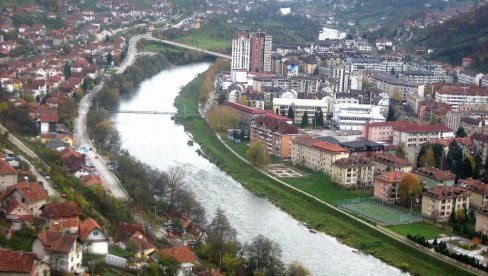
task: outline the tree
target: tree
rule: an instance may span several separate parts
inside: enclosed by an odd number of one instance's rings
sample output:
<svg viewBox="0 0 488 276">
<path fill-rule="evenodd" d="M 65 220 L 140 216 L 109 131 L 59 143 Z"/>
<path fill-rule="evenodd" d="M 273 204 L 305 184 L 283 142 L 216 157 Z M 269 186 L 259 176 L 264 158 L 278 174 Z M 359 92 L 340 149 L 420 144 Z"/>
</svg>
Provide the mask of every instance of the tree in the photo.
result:
<svg viewBox="0 0 488 276">
<path fill-rule="evenodd" d="M 446 168 L 450 170 L 454 173 L 455 173 L 457 178 L 460 174 L 461 174 L 463 158 L 463 153 L 461 148 L 458 143 L 454 139 L 449 145 L 449 149 L 446 160 Z"/>
<path fill-rule="evenodd" d="M 157 250 L 156 253 L 156 258 L 158 262 L 162 267 L 163 272 L 162 270 L 163 275 L 178 275 L 178 271 L 180 267 L 180 263 L 173 257 L 168 255 L 162 250 Z"/>
<path fill-rule="evenodd" d="M 402 94 L 401 93 L 399 89 L 397 87 L 393 93 L 392 98 L 390 98 L 394 101 L 393 102 L 397 104 L 402 102 L 403 100 Z"/>
<path fill-rule="evenodd" d="M 290 106 L 288 109 L 287 117 L 293 120 L 294 120 L 295 117 L 294 110 L 293 106 Z"/>
<path fill-rule="evenodd" d="M 406 157 L 406 153 L 405 144 L 404 142 L 400 142 L 395 148 L 395 156 L 400 158 L 405 159 Z"/>
<path fill-rule="evenodd" d="M 432 147 L 428 147 L 427 151 L 419 158 L 418 165 L 420 167 L 426 166 L 435 167 L 436 163 L 435 157 L 434 156 L 434 152 Z"/>
<path fill-rule="evenodd" d="M 307 111 L 305 111 L 302 116 L 301 124 L 300 125 L 302 128 L 306 128 L 308 125 L 308 115 Z"/>
<path fill-rule="evenodd" d="M 228 106 L 222 105 L 214 105 L 206 114 L 207 119 L 212 127 L 213 128 L 218 131 L 224 131 L 229 129 L 233 129 L 237 127 L 241 121 L 240 116 L 238 111 Z"/>
<path fill-rule="evenodd" d="M 246 152 L 247 158 L 254 166 L 256 166 L 260 167 L 268 164 L 269 162 L 269 158 L 267 150 L 265 143 L 261 140 L 254 140 L 250 145 Z"/>
<path fill-rule="evenodd" d="M 323 126 L 324 124 L 324 118 L 322 109 L 319 110 L 321 111 L 319 111 L 316 123 L 317 126 Z"/>
<path fill-rule="evenodd" d="M 420 182 L 417 176 L 413 174 L 409 173 L 402 178 L 402 179 L 399 185 L 398 192 L 399 197 L 401 202 L 405 204 L 409 204 L 411 209 L 412 209 L 413 203 L 420 195 L 422 191 L 422 187 Z"/>
<path fill-rule="evenodd" d="M 222 257 L 227 253 L 231 254 L 235 254 L 238 250 L 239 246 L 237 239 L 237 233 L 235 229 L 231 226 L 223 210 L 219 208 L 216 211 L 215 215 L 211 222 L 206 228 L 207 239 L 206 240 L 209 245 L 209 251 L 207 257 L 215 263 L 220 263 Z"/>
<path fill-rule="evenodd" d="M 289 265 L 287 269 L 286 268 L 285 276 L 309 276 L 312 274 L 311 273 L 308 269 L 304 267 L 302 263 L 296 260 L 289 264 Z"/>
<path fill-rule="evenodd" d="M 109 64 L 110 66 L 113 60 L 113 57 L 111 53 L 112 52 L 109 52 L 106 58 L 108 66 Z"/>
<path fill-rule="evenodd" d="M 456 133 L 456 137 L 460 137 L 461 138 L 468 136 L 467 135 L 463 127 L 459 127 Z"/>
<path fill-rule="evenodd" d="M 184 171 L 183 167 L 177 166 L 178 167 L 172 166 L 167 170 L 168 180 L 169 197 L 170 201 L 168 208 L 168 212 L 173 206 L 177 190 L 181 188 L 184 183 Z"/>
<path fill-rule="evenodd" d="M 65 80 L 68 80 L 70 78 L 71 74 L 71 67 L 69 63 L 67 61 L 64 66 L 63 73 Z"/>
<path fill-rule="evenodd" d="M 284 271 L 284 266 L 281 260 L 281 256 L 282 252 L 281 248 L 279 244 L 261 235 L 254 238 L 251 244 L 245 245 L 243 251 L 246 258 L 246 272 L 250 275 L 256 275 L 256 273 L 260 273 L 264 275 L 282 275 Z"/>
<path fill-rule="evenodd" d="M 388 109 L 387 120 L 388 121 L 396 121 L 397 119 L 397 112 L 395 107 L 391 104 L 390 104 Z"/>
</svg>

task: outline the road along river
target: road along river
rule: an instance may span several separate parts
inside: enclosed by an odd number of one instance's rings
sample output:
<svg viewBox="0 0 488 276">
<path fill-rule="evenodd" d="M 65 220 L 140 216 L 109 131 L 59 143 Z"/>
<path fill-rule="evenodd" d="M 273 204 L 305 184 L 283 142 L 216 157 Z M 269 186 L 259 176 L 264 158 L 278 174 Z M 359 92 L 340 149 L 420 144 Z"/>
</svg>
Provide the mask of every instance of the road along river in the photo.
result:
<svg viewBox="0 0 488 276">
<path fill-rule="evenodd" d="M 261 234 L 279 243 L 283 251 L 283 262 L 288 263 L 298 259 L 316 275 L 402 275 L 401 271 L 371 256 L 360 254 L 352 248 L 338 242 L 335 238 L 319 232 L 314 234 L 289 215 L 276 207 L 265 199 L 256 196 L 244 188 L 216 166 L 197 154 L 198 145 L 188 146 L 189 137 L 182 126 L 174 123 L 169 116 L 130 114 L 117 114 L 113 118 L 121 135 L 123 148 L 142 161 L 156 167 L 163 169 L 173 165 L 183 165 L 186 172 L 186 183 L 206 209 L 209 222 L 218 206 L 222 207 L 233 227 L 237 229 L 240 242 L 247 242 Z M 209 63 L 197 63 L 166 70 L 143 82 L 136 93 L 131 99 L 122 101 L 120 110 L 172 111 L 177 111 L 173 104 L 181 86 L 188 83 L 199 73 L 203 72 L 209 67 Z"/>
</svg>

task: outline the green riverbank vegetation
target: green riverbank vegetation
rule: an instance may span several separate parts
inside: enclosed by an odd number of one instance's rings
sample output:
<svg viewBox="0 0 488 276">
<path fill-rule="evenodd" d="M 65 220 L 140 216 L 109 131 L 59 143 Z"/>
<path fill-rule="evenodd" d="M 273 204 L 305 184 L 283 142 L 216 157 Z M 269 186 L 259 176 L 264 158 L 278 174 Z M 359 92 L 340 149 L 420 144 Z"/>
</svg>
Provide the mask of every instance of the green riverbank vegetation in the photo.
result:
<svg viewBox="0 0 488 276">
<path fill-rule="evenodd" d="M 200 118 L 192 118 L 179 121 L 193 136 L 211 161 L 217 165 L 245 187 L 259 196 L 265 197 L 275 205 L 291 215 L 299 221 L 303 221 L 312 227 L 335 237 L 340 241 L 365 253 L 371 254 L 385 262 L 415 275 L 465 275 L 469 273 L 454 266 L 447 264 L 416 249 L 410 247 L 360 223 L 310 198 L 295 192 L 271 179 L 254 168 L 231 154 L 218 139 L 206 121 Z M 183 106 L 187 107 L 192 106 L 196 107 L 203 81 L 207 72 L 199 76 L 183 88 L 175 103 L 181 113 Z"/>
</svg>

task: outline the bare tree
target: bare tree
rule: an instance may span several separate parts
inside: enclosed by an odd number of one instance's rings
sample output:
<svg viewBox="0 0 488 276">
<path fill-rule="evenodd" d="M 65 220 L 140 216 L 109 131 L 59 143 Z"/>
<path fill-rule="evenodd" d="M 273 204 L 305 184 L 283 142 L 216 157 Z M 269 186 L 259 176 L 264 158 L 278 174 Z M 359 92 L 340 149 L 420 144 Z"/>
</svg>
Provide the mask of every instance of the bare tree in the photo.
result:
<svg viewBox="0 0 488 276">
<path fill-rule="evenodd" d="M 289 265 L 285 273 L 286 276 L 309 276 L 311 275 L 310 271 L 306 268 L 304 267 L 302 263 L 296 260 L 289 264 Z"/>
<path fill-rule="evenodd" d="M 170 202 L 168 208 L 170 211 L 173 206 L 175 198 L 177 192 L 184 183 L 184 171 L 183 167 L 179 166 L 172 166 L 167 170 L 168 182 L 169 196 Z"/>
<path fill-rule="evenodd" d="M 223 256 L 228 252 L 238 248 L 239 244 L 237 240 L 237 233 L 235 229 L 231 226 L 223 210 L 218 208 L 216 212 L 215 216 L 211 222 L 206 229 L 207 237 L 206 241 L 210 246 L 210 258 L 215 262 L 220 262 L 222 256 Z"/>
<path fill-rule="evenodd" d="M 251 244 L 245 245 L 243 251 L 247 261 L 246 270 L 249 273 L 254 274 L 257 272 L 263 273 L 265 275 L 282 275 L 284 271 L 284 266 L 281 260 L 281 256 L 282 252 L 281 248 L 279 244 L 267 238 L 262 235 L 258 235 L 258 236 L 254 238 Z"/>
</svg>

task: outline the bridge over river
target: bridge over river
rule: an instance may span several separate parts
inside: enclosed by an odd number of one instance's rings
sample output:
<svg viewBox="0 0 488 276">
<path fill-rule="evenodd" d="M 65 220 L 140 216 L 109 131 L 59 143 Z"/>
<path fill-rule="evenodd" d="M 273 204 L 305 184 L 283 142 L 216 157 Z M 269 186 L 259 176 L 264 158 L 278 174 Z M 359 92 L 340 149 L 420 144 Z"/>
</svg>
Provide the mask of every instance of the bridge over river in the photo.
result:
<svg viewBox="0 0 488 276">
<path fill-rule="evenodd" d="M 188 114 L 186 113 L 180 114 L 176 112 L 165 111 L 161 111 L 141 110 L 110 110 L 107 112 L 112 113 L 118 113 L 131 114 L 152 115 L 169 115 L 178 118 L 200 117 L 202 116 L 199 114 Z"/>
</svg>

